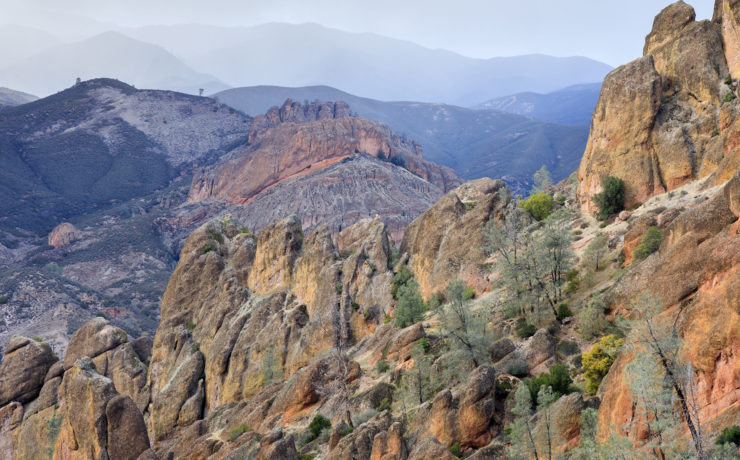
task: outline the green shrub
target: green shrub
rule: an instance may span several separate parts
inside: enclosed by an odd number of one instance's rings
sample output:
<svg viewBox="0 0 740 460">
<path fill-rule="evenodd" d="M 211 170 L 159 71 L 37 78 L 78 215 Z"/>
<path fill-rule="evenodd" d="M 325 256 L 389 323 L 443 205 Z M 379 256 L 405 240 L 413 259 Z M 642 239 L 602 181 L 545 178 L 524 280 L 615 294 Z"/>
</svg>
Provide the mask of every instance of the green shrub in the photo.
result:
<svg viewBox="0 0 740 460">
<path fill-rule="evenodd" d="M 196 325 L 195 323 L 191 321 L 192 322 L 188 322 L 187 326 L 186 324 L 186 329 L 190 331 L 193 331 L 195 329 Z"/>
<path fill-rule="evenodd" d="M 730 102 L 736 99 L 736 95 L 732 92 L 728 92 L 723 99 L 723 102 L 726 103 Z"/>
<path fill-rule="evenodd" d="M 431 347 L 426 337 L 421 337 L 423 338 L 419 339 L 418 343 L 421 347 L 425 354 L 426 353 L 430 350 Z"/>
<path fill-rule="evenodd" d="M 636 260 L 640 260 L 644 259 L 656 251 L 657 251 L 660 246 L 663 231 L 654 226 L 650 226 L 635 249 L 633 254 Z"/>
<path fill-rule="evenodd" d="M 2 295 L 4 296 L 0 296 L 0 304 L 7 304 L 8 302 L 8 296 L 6 295 Z"/>
<path fill-rule="evenodd" d="M 340 437 L 343 437 L 353 432 L 354 428 L 349 426 L 345 426 L 347 427 L 342 428 L 339 432 Z"/>
<path fill-rule="evenodd" d="M 379 412 L 388 411 L 392 410 L 391 409 L 391 402 L 387 397 L 382 399 L 376 408 Z"/>
<path fill-rule="evenodd" d="M 620 349 L 624 343 L 624 339 L 619 339 L 613 335 L 609 335 L 602 338 L 587 352 L 582 355 L 582 367 L 584 371 L 584 376 L 587 381 L 586 390 L 591 394 L 595 394 L 599 387 L 601 382 L 616 358 Z"/>
<path fill-rule="evenodd" d="M 341 294 L 343 290 L 343 285 L 341 282 L 336 284 L 336 290 L 337 294 Z"/>
<path fill-rule="evenodd" d="M 237 439 L 243 434 L 252 430 L 244 424 L 240 424 L 240 425 L 234 428 L 229 431 L 229 442 L 233 442 Z"/>
<path fill-rule="evenodd" d="M 538 392 L 543 385 L 551 387 L 556 400 L 563 395 L 570 393 L 572 382 L 567 366 L 560 364 L 556 364 L 549 368 L 548 372 L 535 377 L 529 378 L 525 382 L 529 390 L 532 401 L 536 406 Z"/>
<path fill-rule="evenodd" d="M 567 198 L 563 195 L 558 195 L 555 197 L 555 201 L 558 205 L 562 206 L 565 205 L 566 199 Z"/>
<path fill-rule="evenodd" d="M 469 286 L 466 286 L 462 297 L 464 301 L 467 301 L 475 298 L 475 292 L 473 288 Z"/>
<path fill-rule="evenodd" d="M 736 445 L 736 446 L 740 446 L 740 426 L 736 425 L 724 428 L 722 432 L 716 440 L 716 445 L 723 445 L 726 443 L 732 443 Z"/>
<path fill-rule="evenodd" d="M 375 370 L 378 374 L 382 374 L 388 371 L 390 367 L 389 363 L 383 359 L 379 359 L 381 360 L 378 360 L 375 366 Z"/>
<path fill-rule="evenodd" d="M 404 285 L 413 278 L 413 274 L 406 266 L 402 266 L 397 273 L 394 274 L 393 279 L 393 283 L 391 289 L 391 293 L 394 298 L 397 298 L 397 293 L 399 288 Z"/>
<path fill-rule="evenodd" d="M 530 337 L 536 333 L 536 328 L 534 325 L 530 324 L 523 318 L 519 318 L 516 324 L 516 332 L 519 338 L 526 338 Z"/>
<path fill-rule="evenodd" d="M 384 324 L 390 323 L 391 321 L 391 316 L 386 314 L 383 320 Z"/>
<path fill-rule="evenodd" d="M 208 253 L 208 252 L 216 250 L 216 245 L 214 242 L 208 241 L 201 249 L 201 253 L 204 254 Z"/>
<path fill-rule="evenodd" d="M 459 442 L 455 443 L 449 447 L 449 450 L 451 454 L 458 458 L 462 458 L 463 454 L 462 453 L 462 448 Z"/>
<path fill-rule="evenodd" d="M 538 193 L 532 195 L 526 200 L 520 202 L 519 206 L 529 213 L 532 217 L 538 221 L 540 221 L 548 217 L 550 214 L 554 205 L 552 197 L 544 193 Z"/>
<path fill-rule="evenodd" d="M 575 342 L 565 340 L 558 343 L 556 347 L 556 351 L 562 355 L 571 356 L 577 354 L 580 350 L 579 345 Z"/>
<path fill-rule="evenodd" d="M 602 182 L 603 191 L 593 196 L 592 199 L 599 209 L 598 216 L 600 220 L 606 220 L 611 215 L 618 213 L 624 209 L 624 205 L 625 185 L 622 179 L 612 176 L 607 176 Z"/>
<path fill-rule="evenodd" d="M 354 310 L 357 311 L 360 309 L 360 305 L 356 302 L 352 302 L 351 305 Z"/>
<path fill-rule="evenodd" d="M 573 316 L 573 312 L 571 311 L 569 307 L 566 303 L 563 303 L 558 306 L 557 315 L 558 319 L 562 320 L 566 318 L 571 317 Z"/>
<path fill-rule="evenodd" d="M 325 428 L 331 428 L 331 422 L 327 418 L 320 414 L 317 414 L 308 425 L 308 429 L 314 439 L 318 437 Z"/>
<path fill-rule="evenodd" d="M 409 326 L 422 320 L 426 307 L 419 291 L 419 285 L 413 280 L 409 280 L 397 290 L 397 302 L 395 310 L 395 324 L 401 328 Z"/>
</svg>

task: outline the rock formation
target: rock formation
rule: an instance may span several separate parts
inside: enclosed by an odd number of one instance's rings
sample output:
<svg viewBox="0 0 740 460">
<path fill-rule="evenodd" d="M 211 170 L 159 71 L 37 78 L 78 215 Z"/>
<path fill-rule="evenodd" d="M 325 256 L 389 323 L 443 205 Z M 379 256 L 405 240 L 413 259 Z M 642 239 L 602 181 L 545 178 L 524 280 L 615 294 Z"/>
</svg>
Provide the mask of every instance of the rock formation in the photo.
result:
<svg viewBox="0 0 740 460">
<path fill-rule="evenodd" d="M 423 214 L 411 223 L 405 233 L 399 250 L 409 255 L 408 264 L 420 285 L 423 298 L 429 298 L 433 293 L 443 290 L 450 281 L 461 278 L 479 292 L 488 287 L 487 276 L 489 272 L 484 265 L 487 258 L 483 250 L 484 241 L 480 229 L 492 218 L 499 217 L 502 210 L 511 198 L 503 182 L 485 178 L 469 182 L 448 193 Z"/>
<path fill-rule="evenodd" d="M 601 180 L 607 176 L 616 176 L 624 180 L 626 185 L 625 207 L 644 202 L 653 195 L 675 189 L 692 180 L 709 177 L 709 184 L 719 184 L 727 180 L 739 166 L 740 158 L 737 148 L 737 133 L 740 122 L 737 115 L 736 86 L 727 64 L 736 58 L 734 50 L 739 40 L 733 24 L 736 8 L 728 2 L 718 0 L 714 21 L 696 21 L 693 8 L 680 1 L 666 8 L 656 17 L 653 27 L 645 42 L 644 57 L 616 69 L 606 77 L 592 123 L 590 137 L 578 173 L 578 194 L 583 212 L 592 213 L 596 210 L 591 196 L 601 191 Z"/>
</svg>

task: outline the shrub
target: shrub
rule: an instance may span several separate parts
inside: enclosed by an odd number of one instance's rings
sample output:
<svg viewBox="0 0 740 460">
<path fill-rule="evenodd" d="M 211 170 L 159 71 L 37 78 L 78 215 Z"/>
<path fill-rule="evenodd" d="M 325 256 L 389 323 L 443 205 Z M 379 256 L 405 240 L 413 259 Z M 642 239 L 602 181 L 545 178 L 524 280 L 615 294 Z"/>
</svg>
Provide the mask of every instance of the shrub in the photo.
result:
<svg viewBox="0 0 740 460">
<path fill-rule="evenodd" d="M 660 246 L 663 231 L 654 226 L 650 226 L 635 249 L 633 255 L 638 260 L 644 259 L 656 251 L 657 251 Z"/>
<path fill-rule="evenodd" d="M 431 347 L 426 337 L 423 337 L 418 341 L 419 347 L 420 345 L 425 354 L 426 353 L 430 350 Z"/>
<path fill-rule="evenodd" d="M 716 440 L 716 445 L 723 445 L 726 443 L 732 443 L 736 445 L 736 446 L 740 446 L 740 426 L 736 425 L 724 428 L 722 432 Z"/>
<path fill-rule="evenodd" d="M 507 373 L 514 376 L 518 377 L 522 377 L 528 375 L 528 364 L 526 360 L 520 359 L 512 359 L 507 365 Z"/>
<path fill-rule="evenodd" d="M 563 195 L 558 195 L 555 197 L 555 201 L 558 205 L 562 206 L 565 205 L 566 199 L 567 198 Z"/>
<path fill-rule="evenodd" d="M 327 418 L 320 414 L 317 414 L 312 420 L 309 424 L 308 429 L 314 439 L 318 437 L 325 428 L 331 428 L 331 422 Z"/>
<path fill-rule="evenodd" d="M 558 343 L 556 347 L 556 351 L 561 354 L 566 356 L 570 356 L 574 355 L 580 351 L 579 345 L 575 342 L 565 340 Z"/>
<path fill-rule="evenodd" d="M 723 101 L 725 103 L 727 103 L 733 101 L 735 98 L 736 100 L 736 96 L 733 92 L 729 92 L 724 96 Z"/>
<path fill-rule="evenodd" d="M 596 297 L 590 300 L 584 308 L 582 308 L 578 315 L 578 327 L 581 334 L 584 338 L 589 339 L 600 335 L 608 325 L 608 323 L 604 315 L 605 305 L 603 301 L 600 298 Z"/>
<path fill-rule="evenodd" d="M 8 302 L 8 296 L 6 295 L 2 295 L 4 296 L 0 296 L 0 304 L 7 304 Z"/>
<path fill-rule="evenodd" d="M 517 335 L 521 338 L 526 338 L 530 337 L 536 333 L 536 327 L 533 325 L 528 323 L 524 318 L 520 318 L 517 322 L 516 327 L 516 331 Z"/>
<path fill-rule="evenodd" d="M 526 200 L 520 202 L 518 205 L 528 212 L 532 217 L 538 221 L 541 221 L 549 216 L 553 207 L 553 201 L 552 197 L 544 193 L 539 193 L 532 195 Z"/>
<path fill-rule="evenodd" d="M 355 302 L 352 302 L 351 305 L 354 310 L 357 311 L 361 308 L 360 307 L 359 303 Z"/>
<path fill-rule="evenodd" d="M 336 284 L 336 290 L 337 294 L 341 294 L 343 289 L 343 285 L 341 282 Z"/>
<path fill-rule="evenodd" d="M 399 288 L 413 278 L 413 274 L 406 266 L 402 266 L 399 270 L 393 277 L 393 284 L 391 288 L 391 293 L 394 298 L 397 298 L 397 293 Z"/>
<path fill-rule="evenodd" d="M 406 284 L 402 285 L 397 291 L 398 300 L 396 305 L 395 314 L 395 324 L 399 327 L 407 327 L 420 321 L 423 317 L 426 307 L 419 291 L 419 285 L 413 280 L 409 280 Z"/>
<path fill-rule="evenodd" d="M 216 249 L 216 246 L 214 242 L 207 242 L 201 249 L 201 253 L 204 254 L 205 254 Z"/>
<path fill-rule="evenodd" d="M 624 209 L 624 203 L 625 185 L 622 179 L 612 176 L 607 176 L 602 182 L 603 191 L 593 196 L 592 199 L 599 209 L 598 216 L 600 220 L 605 220 L 611 215 L 618 213 Z"/>
<path fill-rule="evenodd" d="M 229 441 L 232 442 L 239 438 L 241 435 L 252 430 L 250 428 L 243 424 L 240 425 L 230 430 L 229 435 Z"/>
<path fill-rule="evenodd" d="M 390 323 L 391 321 L 391 316 L 386 314 L 383 320 L 384 324 Z"/>
<path fill-rule="evenodd" d="M 569 307 L 566 303 L 563 303 L 558 306 L 557 314 L 557 318 L 561 320 L 573 316 L 573 312 L 571 311 Z"/>
<path fill-rule="evenodd" d="M 449 450 L 451 454 L 458 458 L 462 458 L 462 448 L 460 443 L 458 442 L 455 443 L 449 447 Z"/>
<path fill-rule="evenodd" d="M 388 371 L 390 367 L 389 363 L 383 359 L 379 359 L 381 360 L 378 360 L 375 366 L 375 369 L 378 374 L 382 374 Z"/>
<path fill-rule="evenodd" d="M 567 366 L 560 364 L 556 364 L 549 368 L 548 372 L 535 377 L 529 378 L 525 382 L 529 390 L 532 401 L 536 406 L 537 400 L 537 396 L 542 385 L 551 387 L 556 400 L 563 395 L 570 393 L 572 381 Z"/>
<path fill-rule="evenodd" d="M 591 394 L 595 394 L 599 387 L 601 382 L 616 358 L 620 349 L 624 343 L 624 339 L 619 339 L 613 335 L 609 335 L 602 338 L 587 352 L 582 355 L 582 367 L 584 371 L 584 376 L 587 381 L 586 390 Z"/>
<path fill-rule="evenodd" d="M 466 286 L 463 292 L 463 296 L 462 297 L 464 301 L 470 300 L 475 298 L 475 292 L 473 288 L 469 286 Z"/>
<path fill-rule="evenodd" d="M 195 323 L 191 321 L 192 322 L 188 322 L 187 326 L 186 324 L 186 329 L 190 331 L 193 331 L 195 329 L 196 325 Z"/>
<path fill-rule="evenodd" d="M 376 408 L 377 412 L 390 411 L 391 409 L 391 402 L 387 397 L 382 399 Z"/>
</svg>

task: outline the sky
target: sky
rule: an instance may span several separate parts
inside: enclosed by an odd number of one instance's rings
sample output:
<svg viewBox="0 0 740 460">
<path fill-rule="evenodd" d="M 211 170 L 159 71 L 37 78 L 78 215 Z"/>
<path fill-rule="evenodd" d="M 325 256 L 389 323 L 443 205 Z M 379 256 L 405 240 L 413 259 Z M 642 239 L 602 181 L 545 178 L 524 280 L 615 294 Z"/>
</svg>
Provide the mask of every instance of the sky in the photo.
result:
<svg viewBox="0 0 740 460">
<path fill-rule="evenodd" d="M 14 24 L 45 29 L 53 34 L 74 37 L 122 27 L 135 27 L 147 25 L 196 23 L 226 26 L 250 26 L 268 22 L 315 23 L 351 32 L 369 32 L 414 42 L 432 48 L 443 48 L 471 57 L 484 58 L 539 53 L 561 56 L 587 56 L 615 66 L 631 61 L 641 55 L 644 37 L 650 31 L 653 17 L 671 2 L 663 0 L 388 0 L 109 0 L 0 0 L 0 23 Z M 690 3 L 695 7 L 698 19 L 711 18 L 714 0 L 698 0 Z"/>
</svg>

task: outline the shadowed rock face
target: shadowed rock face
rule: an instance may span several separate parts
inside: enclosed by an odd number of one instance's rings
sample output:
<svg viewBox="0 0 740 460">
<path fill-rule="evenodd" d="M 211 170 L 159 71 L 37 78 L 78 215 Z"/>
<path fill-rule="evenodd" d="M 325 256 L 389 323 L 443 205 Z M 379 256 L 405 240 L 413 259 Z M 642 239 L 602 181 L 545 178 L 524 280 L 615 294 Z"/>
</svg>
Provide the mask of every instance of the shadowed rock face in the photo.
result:
<svg viewBox="0 0 740 460">
<path fill-rule="evenodd" d="M 735 59 L 733 48 L 740 42 L 736 29 L 728 25 L 734 18 L 736 7 L 729 2 L 718 0 L 714 22 L 704 21 L 695 22 L 694 8 L 680 1 L 664 9 L 656 18 L 652 30 L 645 40 L 644 57 L 616 69 L 606 77 L 592 123 L 590 136 L 578 173 L 578 194 L 583 212 L 591 213 L 596 210 L 591 196 L 601 191 L 601 180 L 608 175 L 620 177 L 626 184 L 626 207 L 682 185 L 692 180 L 711 176 L 709 183 L 715 185 L 728 180 L 740 163 L 737 102 L 730 93 L 737 90 L 735 84 L 724 81 L 732 73 L 727 64 Z"/>
</svg>

